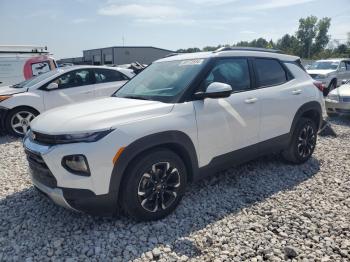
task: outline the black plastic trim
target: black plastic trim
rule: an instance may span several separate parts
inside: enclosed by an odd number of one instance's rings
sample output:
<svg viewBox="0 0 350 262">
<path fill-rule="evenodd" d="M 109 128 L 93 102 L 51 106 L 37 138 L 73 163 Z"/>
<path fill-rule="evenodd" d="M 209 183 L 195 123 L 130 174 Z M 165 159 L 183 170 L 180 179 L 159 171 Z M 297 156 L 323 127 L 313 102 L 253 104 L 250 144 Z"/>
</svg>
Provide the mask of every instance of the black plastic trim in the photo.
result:
<svg viewBox="0 0 350 262">
<path fill-rule="evenodd" d="M 314 119 L 318 121 L 318 125 L 317 128 L 320 129 L 320 126 L 321 128 L 323 118 L 322 113 L 322 109 L 320 103 L 316 101 L 312 101 L 304 104 L 298 109 L 295 115 L 291 126 L 291 131 L 289 132 L 293 132 L 298 121 L 305 113 L 310 112 L 316 112 L 318 115 L 319 119 Z"/>
<path fill-rule="evenodd" d="M 149 150 L 156 147 L 164 147 L 172 149 L 182 151 L 180 156 L 183 160 L 188 170 L 189 178 L 190 181 L 197 176 L 198 168 L 198 161 L 196 151 L 193 143 L 191 139 L 183 132 L 174 130 L 175 131 L 167 131 L 154 134 L 146 136 L 135 141 L 126 147 L 120 156 L 115 165 L 112 172 L 110 183 L 109 194 L 113 195 L 116 199 L 119 193 L 119 190 L 123 177 L 128 175 L 126 172 L 129 164 L 134 158 L 142 152 Z"/>
<path fill-rule="evenodd" d="M 282 151 L 289 145 L 290 139 L 290 134 L 288 133 L 256 144 L 240 149 L 218 156 L 213 158 L 208 165 L 199 168 L 198 177 L 195 178 L 195 180 L 199 180 L 214 174 L 217 172 L 222 171 L 257 158 L 261 156 L 273 153 Z"/>
</svg>

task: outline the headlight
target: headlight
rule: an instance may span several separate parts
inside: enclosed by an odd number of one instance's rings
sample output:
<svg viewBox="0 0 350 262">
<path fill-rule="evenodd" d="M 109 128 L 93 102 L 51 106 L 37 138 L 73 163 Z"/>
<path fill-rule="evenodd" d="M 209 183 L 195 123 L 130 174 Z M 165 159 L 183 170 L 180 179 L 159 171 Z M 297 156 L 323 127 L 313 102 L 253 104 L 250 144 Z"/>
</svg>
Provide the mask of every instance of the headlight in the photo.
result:
<svg viewBox="0 0 350 262">
<path fill-rule="evenodd" d="M 84 142 L 88 143 L 91 142 L 95 142 L 101 139 L 114 130 L 112 129 L 103 131 L 96 132 L 84 133 L 76 134 L 54 135 L 48 135 L 39 133 L 35 131 L 32 131 L 30 136 L 33 140 L 38 142 L 40 143 L 52 145 L 58 144 L 62 144 L 75 143 Z"/>
<path fill-rule="evenodd" d="M 68 171 L 74 174 L 84 176 L 90 176 L 90 172 L 87 160 L 85 156 L 83 155 L 71 155 L 63 157 L 62 162 L 62 166 Z"/>
<path fill-rule="evenodd" d="M 0 98 L 0 102 L 1 102 L 11 97 L 11 95 L 1 95 Z"/>
<path fill-rule="evenodd" d="M 339 96 L 335 94 L 329 94 L 327 97 L 328 100 L 336 101 L 339 102 Z"/>
</svg>

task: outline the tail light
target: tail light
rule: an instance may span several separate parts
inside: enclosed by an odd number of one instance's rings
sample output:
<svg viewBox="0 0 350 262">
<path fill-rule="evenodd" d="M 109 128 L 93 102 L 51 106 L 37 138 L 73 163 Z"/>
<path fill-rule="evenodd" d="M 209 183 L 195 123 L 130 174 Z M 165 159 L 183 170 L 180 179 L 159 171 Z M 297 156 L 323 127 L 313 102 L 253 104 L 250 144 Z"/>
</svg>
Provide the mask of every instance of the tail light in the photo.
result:
<svg viewBox="0 0 350 262">
<path fill-rule="evenodd" d="M 325 88 L 325 85 L 321 82 L 317 81 L 314 81 L 313 83 L 322 93 Z"/>
</svg>

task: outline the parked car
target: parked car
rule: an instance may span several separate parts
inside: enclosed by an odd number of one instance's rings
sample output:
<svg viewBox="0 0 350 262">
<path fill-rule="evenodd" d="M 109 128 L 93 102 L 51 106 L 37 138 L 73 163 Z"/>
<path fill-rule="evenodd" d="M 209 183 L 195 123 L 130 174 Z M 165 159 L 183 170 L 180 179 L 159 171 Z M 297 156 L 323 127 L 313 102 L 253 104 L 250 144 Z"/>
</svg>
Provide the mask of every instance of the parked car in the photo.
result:
<svg viewBox="0 0 350 262">
<path fill-rule="evenodd" d="M 128 69 L 91 66 L 72 66 L 54 70 L 14 85 L 0 88 L 0 118 L 2 126 L 12 135 L 23 136 L 28 130 L 30 122 L 39 114 L 49 109 L 63 105 L 95 99 L 99 97 L 105 97 L 110 96 L 117 90 L 127 81 L 134 76 L 133 71 Z"/>
<path fill-rule="evenodd" d="M 307 69 L 307 71 L 312 78 L 316 80 L 321 82 L 324 86 L 324 94 L 325 96 L 331 91 L 341 84 L 343 80 L 350 80 L 350 59 L 343 58 L 345 59 L 335 59 L 319 60 L 310 65 Z"/>
<path fill-rule="evenodd" d="M 56 69 L 57 65 L 53 57 L 51 57 L 49 53 L 46 49 L 46 47 L 28 46 L 0 46 L 0 87 L 3 86 L 13 85 L 43 73 Z"/>
<path fill-rule="evenodd" d="M 328 116 L 333 117 L 340 115 L 350 115 L 350 81 L 345 81 L 344 84 L 337 88 L 331 91 L 326 98 L 325 101 L 326 108 Z"/>
<path fill-rule="evenodd" d="M 224 48 L 211 52 L 177 55 L 161 59 L 153 63 L 128 82 L 111 97 L 54 109 L 42 114 L 31 123 L 31 130 L 24 139 L 24 145 L 30 167 L 33 184 L 58 204 L 71 209 L 101 215 L 114 213 L 119 205 L 129 216 L 142 220 L 160 219 L 172 212 L 180 202 L 188 183 L 215 172 L 271 152 L 281 152 L 286 160 L 296 164 L 304 163 L 311 157 L 316 145 L 317 133 L 322 120 L 323 96 L 321 92 L 301 66 L 299 58 L 266 50 Z"/>
</svg>

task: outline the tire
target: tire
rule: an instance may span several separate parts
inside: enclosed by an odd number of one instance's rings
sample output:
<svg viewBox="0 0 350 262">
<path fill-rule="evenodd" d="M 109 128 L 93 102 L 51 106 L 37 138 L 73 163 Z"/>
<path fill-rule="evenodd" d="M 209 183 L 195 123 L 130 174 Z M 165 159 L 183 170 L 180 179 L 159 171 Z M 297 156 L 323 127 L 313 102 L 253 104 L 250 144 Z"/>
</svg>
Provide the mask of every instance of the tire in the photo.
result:
<svg viewBox="0 0 350 262">
<path fill-rule="evenodd" d="M 29 108 L 15 108 L 9 112 L 5 120 L 5 127 L 8 133 L 11 135 L 19 137 L 23 137 L 25 134 L 29 129 L 29 125 L 32 120 L 39 114 L 36 110 Z"/>
<path fill-rule="evenodd" d="M 312 155 L 314 151 L 316 145 L 317 139 L 317 130 L 316 123 L 310 119 L 306 118 L 300 118 L 293 132 L 289 147 L 282 153 L 284 159 L 291 163 L 297 164 L 301 164 L 307 161 Z"/>
<path fill-rule="evenodd" d="M 187 180 L 187 172 L 184 164 L 180 157 L 172 151 L 165 149 L 158 149 L 145 152 L 131 163 L 125 174 L 125 178 L 122 183 L 122 187 L 120 203 L 123 210 L 126 214 L 135 219 L 145 221 L 156 220 L 163 218 L 172 212 L 177 207 L 183 196 L 186 188 Z M 168 176 L 165 179 L 164 175 Z M 168 172 L 163 173 L 164 170 Z"/>
</svg>

